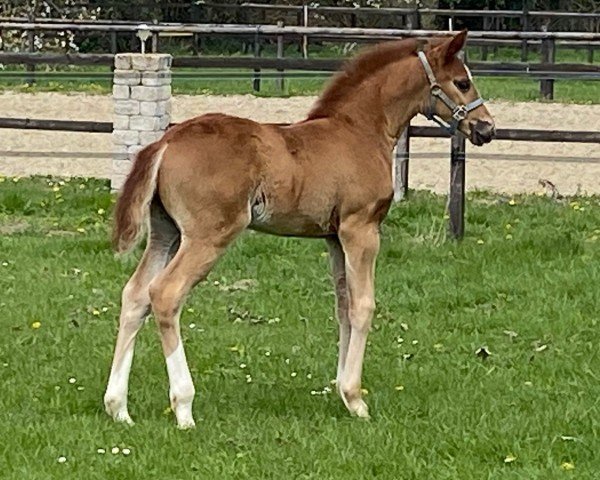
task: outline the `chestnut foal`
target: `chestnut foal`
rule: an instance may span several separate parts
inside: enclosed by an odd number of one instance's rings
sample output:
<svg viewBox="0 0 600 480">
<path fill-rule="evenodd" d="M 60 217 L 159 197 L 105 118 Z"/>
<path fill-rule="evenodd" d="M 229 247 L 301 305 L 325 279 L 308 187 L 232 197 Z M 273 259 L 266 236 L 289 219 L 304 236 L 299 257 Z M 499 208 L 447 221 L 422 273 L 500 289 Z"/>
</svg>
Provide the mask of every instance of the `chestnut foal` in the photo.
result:
<svg viewBox="0 0 600 480">
<path fill-rule="evenodd" d="M 329 249 L 335 288 L 339 329 L 338 392 L 351 414 L 368 418 L 368 408 L 361 396 L 361 376 L 366 343 L 374 309 L 374 269 L 380 241 L 379 228 L 393 198 L 391 154 L 398 137 L 413 116 L 420 112 L 452 129 L 458 129 L 478 145 L 491 141 L 495 125 L 472 83 L 471 75 L 457 55 L 467 38 L 464 31 L 448 39 L 434 39 L 425 43 L 410 39 L 380 44 L 352 60 L 325 90 L 305 120 L 288 126 L 261 123 L 222 114 L 209 114 L 190 119 L 168 130 L 161 139 L 141 150 L 118 200 L 115 213 L 114 244 L 119 253 L 131 249 L 139 240 L 147 222 L 149 229 L 146 248 L 138 267 L 123 290 L 119 330 L 110 377 L 104 399 L 107 412 L 116 420 L 131 423 L 127 407 L 128 380 L 133 356 L 135 337 L 151 308 L 154 313 L 160 333 L 169 379 L 171 405 L 180 428 L 193 427 L 192 405 L 195 392 L 180 335 L 179 318 L 185 296 L 199 281 L 203 280 L 230 243 L 246 228 L 278 235 L 325 238 Z"/>
</svg>

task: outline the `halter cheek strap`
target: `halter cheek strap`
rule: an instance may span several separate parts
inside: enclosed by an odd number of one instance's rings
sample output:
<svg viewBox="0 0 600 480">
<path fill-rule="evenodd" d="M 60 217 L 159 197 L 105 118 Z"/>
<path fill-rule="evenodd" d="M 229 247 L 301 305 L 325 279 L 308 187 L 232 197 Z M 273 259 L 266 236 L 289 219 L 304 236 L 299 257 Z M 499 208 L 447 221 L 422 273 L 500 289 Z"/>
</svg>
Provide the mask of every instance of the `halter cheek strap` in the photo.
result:
<svg viewBox="0 0 600 480">
<path fill-rule="evenodd" d="M 424 115 L 430 120 L 433 120 L 449 133 L 452 135 L 456 132 L 461 121 L 465 119 L 468 113 L 480 106 L 484 103 L 483 99 L 479 97 L 475 100 L 465 105 L 463 104 L 460 105 L 453 101 L 441 88 L 423 51 L 418 51 L 418 56 L 422 64 L 428 79 L 430 86 L 430 103 Z M 435 111 L 435 104 L 438 99 L 448 107 L 452 114 L 452 120 L 448 123 L 438 116 Z"/>
</svg>

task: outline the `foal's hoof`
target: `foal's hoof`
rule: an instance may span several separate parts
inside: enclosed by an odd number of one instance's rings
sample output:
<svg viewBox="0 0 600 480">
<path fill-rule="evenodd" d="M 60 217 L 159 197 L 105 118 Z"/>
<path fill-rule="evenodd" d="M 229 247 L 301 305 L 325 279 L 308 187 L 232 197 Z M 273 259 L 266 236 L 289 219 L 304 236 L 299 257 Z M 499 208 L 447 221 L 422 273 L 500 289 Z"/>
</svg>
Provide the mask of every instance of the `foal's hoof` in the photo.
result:
<svg viewBox="0 0 600 480">
<path fill-rule="evenodd" d="M 348 409 L 350 413 L 354 416 L 364 419 L 369 419 L 370 417 L 367 404 L 361 399 L 357 399 L 349 404 Z"/>
<path fill-rule="evenodd" d="M 134 426 L 134 423 L 127 411 L 123 412 L 118 412 L 117 414 L 113 415 L 113 419 L 117 422 L 120 423 L 124 423 L 130 426 Z"/>
<path fill-rule="evenodd" d="M 367 404 L 359 397 L 357 397 L 350 399 L 348 397 L 340 388 L 338 392 L 350 414 L 357 417 L 365 419 L 369 419 L 370 418 Z"/>
<path fill-rule="evenodd" d="M 177 425 L 180 430 L 186 430 L 191 429 L 195 427 L 195 423 L 193 418 L 192 409 L 192 400 L 182 401 L 172 397 L 171 402 L 171 407 L 175 415 L 177 421 Z"/>
<path fill-rule="evenodd" d="M 128 425 L 133 425 L 134 423 L 128 413 L 126 405 L 121 401 L 115 398 L 105 397 L 104 401 L 106 413 L 111 416 L 113 420 L 120 423 L 124 423 Z"/>
<path fill-rule="evenodd" d="M 182 421 L 178 421 L 177 429 L 181 430 L 187 430 L 194 429 L 195 427 L 195 423 L 193 419 L 187 419 L 189 420 Z"/>
</svg>

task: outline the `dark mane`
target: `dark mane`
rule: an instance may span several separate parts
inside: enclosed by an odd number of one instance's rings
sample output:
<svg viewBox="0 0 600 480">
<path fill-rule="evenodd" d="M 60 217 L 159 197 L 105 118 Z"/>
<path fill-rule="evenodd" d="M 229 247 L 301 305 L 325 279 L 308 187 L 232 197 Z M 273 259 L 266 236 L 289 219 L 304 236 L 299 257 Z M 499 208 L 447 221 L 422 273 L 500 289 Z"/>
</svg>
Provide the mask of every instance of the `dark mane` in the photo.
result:
<svg viewBox="0 0 600 480">
<path fill-rule="evenodd" d="M 386 42 L 370 48 L 345 64 L 342 70 L 336 75 L 323 92 L 309 113 L 307 119 L 314 119 L 328 116 L 335 108 L 348 94 L 352 90 L 367 78 L 392 63 L 416 52 L 422 42 L 416 39 L 411 38 L 402 40 Z"/>
</svg>

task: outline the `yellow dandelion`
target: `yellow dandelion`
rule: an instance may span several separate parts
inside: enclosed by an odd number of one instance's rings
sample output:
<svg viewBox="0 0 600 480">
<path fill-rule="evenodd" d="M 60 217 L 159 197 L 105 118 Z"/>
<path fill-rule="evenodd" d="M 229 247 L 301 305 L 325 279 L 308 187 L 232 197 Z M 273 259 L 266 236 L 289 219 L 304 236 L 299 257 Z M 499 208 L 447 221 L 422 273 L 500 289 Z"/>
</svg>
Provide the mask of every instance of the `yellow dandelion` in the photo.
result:
<svg viewBox="0 0 600 480">
<path fill-rule="evenodd" d="M 513 226 L 509 223 L 508 223 L 505 225 L 505 229 L 510 230 L 512 227 Z"/>
<path fill-rule="evenodd" d="M 100 315 L 100 311 L 98 309 L 94 309 L 93 308 L 92 313 L 94 316 L 98 316 Z"/>
<path fill-rule="evenodd" d="M 508 240 L 512 240 L 513 238 L 512 234 L 508 234 L 504 237 Z"/>
<path fill-rule="evenodd" d="M 512 199 L 507 203 L 511 206 L 517 205 L 516 204 L 517 202 L 513 199 Z"/>
<path fill-rule="evenodd" d="M 485 243 L 483 239 L 478 239 L 477 242 L 477 244 L 482 245 Z"/>
<path fill-rule="evenodd" d="M 99 215 L 103 215 L 105 213 L 105 209 L 101 208 L 97 210 L 97 212 Z"/>
<path fill-rule="evenodd" d="M 79 227 L 81 228 L 77 228 L 77 232 L 81 233 L 85 233 L 86 232 L 85 228 Z"/>
<path fill-rule="evenodd" d="M 566 471 L 572 470 L 576 467 L 575 466 L 573 462 L 563 462 L 561 465 L 561 469 L 565 470 Z"/>
<path fill-rule="evenodd" d="M 172 408 L 170 406 L 166 407 L 163 411 L 163 415 L 168 415 L 172 413 Z"/>
<path fill-rule="evenodd" d="M 404 391 L 404 388 L 406 388 L 402 385 L 396 385 L 395 388 L 396 391 Z"/>
<path fill-rule="evenodd" d="M 369 393 L 368 389 L 364 388 L 361 389 L 361 394 L 364 395 L 368 395 Z"/>
<path fill-rule="evenodd" d="M 35 321 L 31 324 L 31 328 L 34 329 L 39 329 L 41 326 L 41 322 L 37 321 Z"/>
<path fill-rule="evenodd" d="M 511 454 L 508 454 L 504 459 L 504 463 L 508 464 L 513 462 L 516 461 L 517 457 Z"/>
</svg>

